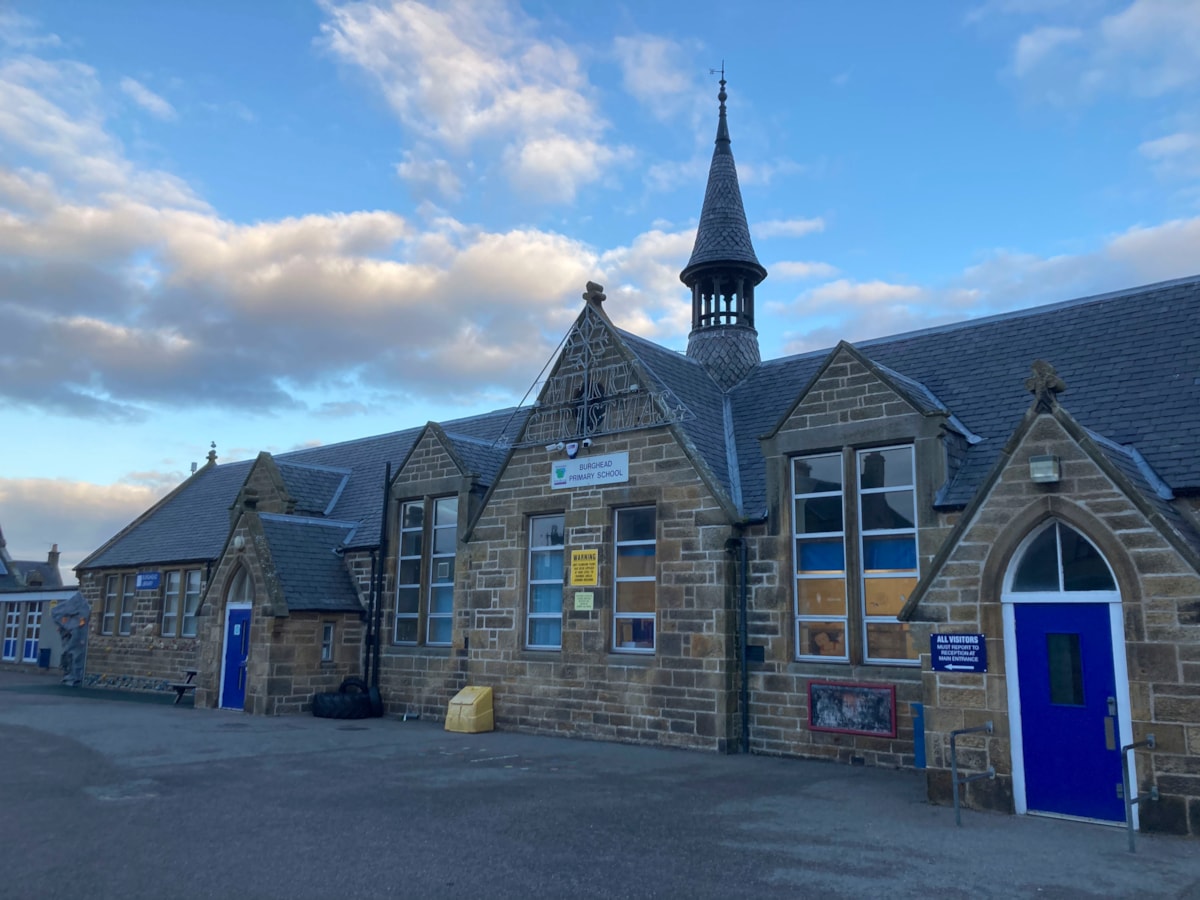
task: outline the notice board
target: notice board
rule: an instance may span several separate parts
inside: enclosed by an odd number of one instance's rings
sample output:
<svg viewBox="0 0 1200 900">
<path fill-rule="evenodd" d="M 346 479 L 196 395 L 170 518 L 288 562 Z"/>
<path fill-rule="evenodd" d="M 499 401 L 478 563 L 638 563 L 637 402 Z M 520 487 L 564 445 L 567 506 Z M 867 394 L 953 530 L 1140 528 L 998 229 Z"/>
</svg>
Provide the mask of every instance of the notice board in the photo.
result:
<svg viewBox="0 0 1200 900">
<path fill-rule="evenodd" d="M 897 735 L 894 685 L 813 681 L 809 683 L 809 725 L 812 730 L 891 737 Z"/>
</svg>

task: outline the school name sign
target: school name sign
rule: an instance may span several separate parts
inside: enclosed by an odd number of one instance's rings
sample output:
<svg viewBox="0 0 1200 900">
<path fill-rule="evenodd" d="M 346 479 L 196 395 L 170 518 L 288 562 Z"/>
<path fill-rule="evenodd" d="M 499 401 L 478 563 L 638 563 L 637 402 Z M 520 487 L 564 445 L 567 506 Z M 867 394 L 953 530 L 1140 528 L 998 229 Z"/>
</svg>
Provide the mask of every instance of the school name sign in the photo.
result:
<svg viewBox="0 0 1200 900">
<path fill-rule="evenodd" d="M 592 456 L 582 459 L 571 459 L 554 461 L 551 468 L 551 488 L 556 490 L 624 483 L 629 480 L 628 452 L 619 452 L 598 456 Z"/>
</svg>

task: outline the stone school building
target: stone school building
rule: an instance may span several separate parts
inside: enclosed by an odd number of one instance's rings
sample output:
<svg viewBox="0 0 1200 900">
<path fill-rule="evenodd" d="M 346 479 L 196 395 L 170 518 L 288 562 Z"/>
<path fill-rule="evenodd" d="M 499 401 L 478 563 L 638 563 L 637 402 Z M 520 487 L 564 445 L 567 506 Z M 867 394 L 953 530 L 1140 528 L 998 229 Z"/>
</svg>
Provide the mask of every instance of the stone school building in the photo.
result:
<svg viewBox="0 0 1200 900">
<path fill-rule="evenodd" d="M 313 696 L 363 672 L 368 646 L 378 645 L 379 681 L 386 712 L 439 717 L 462 686 L 492 687 L 497 728 L 718 752 L 748 752 L 927 770 L 931 798 L 949 800 L 952 732 L 992 726 L 957 738 L 959 770 L 994 775 L 965 786 L 964 802 L 975 807 L 1123 823 L 1122 758 L 1128 758 L 1137 827 L 1200 835 L 1200 276 L 767 361 L 759 357 L 755 296 L 767 274 L 754 252 L 731 149 L 722 81 L 717 136 L 693 253 L 680 277 L 690 296 L 692 328 L 685 355 L 613 326 L 601 286 L 593 284 L 533 405 L 235 463 L 208 463 L 78 566 L 81 588 L 93 606 L 88 673 L 95 682 L 160 688 L 196 670 L 196 704 L 262 714 L 305 713 Z"/>
</svg>

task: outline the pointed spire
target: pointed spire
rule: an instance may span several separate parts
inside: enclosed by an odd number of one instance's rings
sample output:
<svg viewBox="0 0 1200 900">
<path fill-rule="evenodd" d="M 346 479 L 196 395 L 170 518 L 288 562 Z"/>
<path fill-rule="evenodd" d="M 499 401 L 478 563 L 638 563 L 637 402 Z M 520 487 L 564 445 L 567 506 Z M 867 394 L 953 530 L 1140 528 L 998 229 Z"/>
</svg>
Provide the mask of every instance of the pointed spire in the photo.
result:
<svg viewBox="0 0 1200 900">
<path fill-rule="evenodd" d="M 692 255 L 680 278 L 692 291 L 692 331 L 689 337 L 687 355 L 703 363 L 717 383 L 727 389 L 741 380 L 760 363 L 757 333 L 754 327 L 754 289 L 768 274 L 755 255 L 741 196 L 728 128 L 724 71 L 722 65 L 719 94 L 719 119 L 710 170 Z"/>
<path fill-rule="evenodd" d="M 758 276 L 754 283 L 760 282 L 767 274 L 755 255 L 742 200 L 727 121 L 725 80 L 722 74 L 719 94 L 719 118 L 709 176 L 692 255 L 680 278 L 689 285 L 700 268 L 712 264 L 739 263 L 750 267 Z"/>
</svg>

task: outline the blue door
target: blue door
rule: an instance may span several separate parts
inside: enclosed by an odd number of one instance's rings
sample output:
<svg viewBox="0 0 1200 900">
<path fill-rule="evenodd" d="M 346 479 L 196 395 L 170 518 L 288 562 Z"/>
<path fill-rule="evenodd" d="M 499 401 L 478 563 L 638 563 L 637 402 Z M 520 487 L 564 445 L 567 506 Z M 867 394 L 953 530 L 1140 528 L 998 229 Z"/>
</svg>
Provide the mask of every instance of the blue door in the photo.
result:
<svg viewBox="0 0 1200 900">
<path fill-rule="evenodd" d="M 1027 810 L 1041 812 L 1112 821 L 1124 821 L 1124 803 L 1119 791 L 1122 780 L 1112 641 L 1107 604 L 1028 603 L 1015 606 L 1022 742 Z"/>
<path fill-rule="evenodd" d="M 228 610 L 223 682 L 221 696 L 221 708 L 243 709 L 245 700 L 251 610 L 244 608 L 234 608 Z"/>
</svg>

